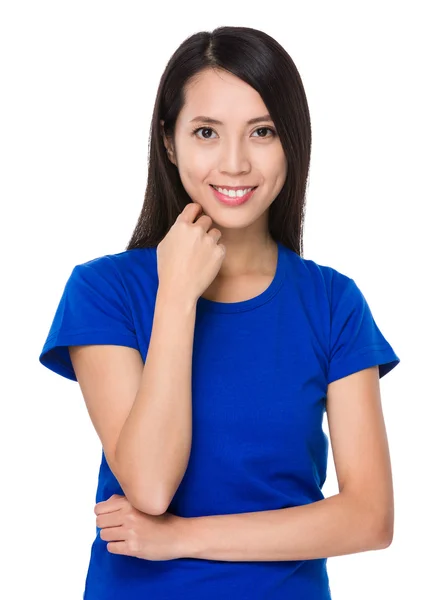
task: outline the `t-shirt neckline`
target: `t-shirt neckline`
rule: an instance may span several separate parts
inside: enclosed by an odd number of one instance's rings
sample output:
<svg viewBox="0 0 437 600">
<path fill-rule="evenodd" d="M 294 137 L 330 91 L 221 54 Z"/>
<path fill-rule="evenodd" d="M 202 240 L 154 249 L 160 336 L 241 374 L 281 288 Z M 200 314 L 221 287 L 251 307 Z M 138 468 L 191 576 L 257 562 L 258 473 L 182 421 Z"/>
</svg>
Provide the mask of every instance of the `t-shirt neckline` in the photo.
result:
<svg viewBox="0 0 437 600">
<path fill-rule="evenodd" d="M 285 249 L 282 243 L 277 241 L 278 252 L 276 269 L 274 277 L 269 286 L 260 294 L 252 298 L 246 300 L 235 302 L 220 302 L 208 299 L 201 296 L 198 299 L 198 306 L 205 310 L 210 312 L 227 313 L 236 313 L 251 310 L 260 306 L 271 300 L 278 292 L 284 280 L 284 271 Z"/>
</svg>

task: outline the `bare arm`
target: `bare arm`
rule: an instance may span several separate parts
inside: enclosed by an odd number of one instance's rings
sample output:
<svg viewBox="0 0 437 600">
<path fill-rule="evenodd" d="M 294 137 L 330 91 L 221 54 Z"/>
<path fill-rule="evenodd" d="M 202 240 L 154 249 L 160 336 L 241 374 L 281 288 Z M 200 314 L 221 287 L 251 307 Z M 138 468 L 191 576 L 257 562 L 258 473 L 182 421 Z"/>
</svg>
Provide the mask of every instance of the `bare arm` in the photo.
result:
<svg viewBox="0 0 437 600">
<path fill-rule="evenodd" d="M 391 544 L 392 538 L 379 512 L 371 511 L 368 504 L 350 493 L 344 491 L 332 496 L 306 505 L 256 512 L 184 518 L 180 521 L 185 547 L 182 552 L 184 557 L 224 561 L 276 561 L 309 560 L 343 555 L 387 548 Z"/>
<path fill-rule="evenodd" d="M 390 457 L 380 395 L 378 367 L 372 366 L 330 383 L 327 390 L 327 412 L 333 452 L 340 492 L 333 496 L 305 505 L 259 512 L 186 518 L 179 523 L 185 528 L 182 538 L 186 544 L 186 557 L 226 561 L 295 560 L 310 560 L 386 548 L 392 543 L 394 528 L 394 501 Z"/>
<path fill-rule="evenodd" d="M 192 433 L 192 359 L 197 300 L 217 275 L 225 255 L 225 246 L 217 243 L 222 233 L 215 228 L 211 228 L 212 219 L 206 215 L 199 216 L 200 204 L 190 202 L 178 216 L 167 234 L 157 247 L 157 264 L 159 284 L 156 298 L 150 343 L 144 365 L 139 349 L 110 344 L 69 345 L 71 360 L 93 424 L 100 438 L 108 464 L 130 503 L 140 511 L 152 515 L 165 513 L 184 475 L 191 451 Z"/>
<path fill-rule="evenodd" d="M 151 337 L 140 385 L 133 405 L 121 431 L 116 448 L 115 459 L 124 480 L 132 482 L 135 493 L 134 504 L 137 509 L 150 514 L 161 514 L 165 511 L 184 475 L 190 455 L 192 435 L 192 393 L 191 389 L 193 341 L 196 311 L 196 302 L 158 288 Z"/>
</svg>

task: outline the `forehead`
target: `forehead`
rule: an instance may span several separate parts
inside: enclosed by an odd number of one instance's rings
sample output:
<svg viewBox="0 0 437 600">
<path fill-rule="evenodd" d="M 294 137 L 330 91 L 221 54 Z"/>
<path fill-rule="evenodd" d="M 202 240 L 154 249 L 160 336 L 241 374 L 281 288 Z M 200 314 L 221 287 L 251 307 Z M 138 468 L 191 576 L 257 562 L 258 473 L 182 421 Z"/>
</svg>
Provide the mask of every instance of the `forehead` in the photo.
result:
<svg viewBox="0 0 437 600">
<path fill-rule="evenodd" d="M 235 123 L 248 120 L 252 117 L 260 116 L 268 112 L 260 94 L 248 84 L 232 74 L 222 70 L 207 69 L 198 74 L 185 86 L 185 104 L 180 113 L 179 117 L 181 121 L 186 122 L 199 115 L 203 115 L 217 119 L 225 123 Z"/>
</svg>

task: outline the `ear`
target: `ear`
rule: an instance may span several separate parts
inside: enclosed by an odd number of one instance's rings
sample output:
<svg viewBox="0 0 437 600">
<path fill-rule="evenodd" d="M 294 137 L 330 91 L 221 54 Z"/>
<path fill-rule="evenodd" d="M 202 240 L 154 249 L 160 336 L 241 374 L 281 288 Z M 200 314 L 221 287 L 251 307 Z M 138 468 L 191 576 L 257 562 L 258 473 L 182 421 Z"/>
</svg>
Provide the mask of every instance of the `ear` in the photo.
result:
<svg viewBox="0 0 437 600">
<path fill-rule="evenodd" d="M 176 165 L 175 158 L 175 154 L 171 138 L 170 138 L 165 135 L 164 128 L 164 121 L 160 120 L 161 129 L 161 133 L 168 157 L 171 162 Z"/>
</svg>

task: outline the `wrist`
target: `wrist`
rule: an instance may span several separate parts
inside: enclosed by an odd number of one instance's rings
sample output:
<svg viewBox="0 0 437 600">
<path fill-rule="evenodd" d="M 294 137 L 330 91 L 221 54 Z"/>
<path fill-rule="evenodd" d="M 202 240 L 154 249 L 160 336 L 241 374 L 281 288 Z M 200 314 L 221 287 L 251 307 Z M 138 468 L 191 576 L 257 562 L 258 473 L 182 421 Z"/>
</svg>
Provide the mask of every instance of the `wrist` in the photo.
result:
<svg viewBox="0 0 437 600">
<path fill-rule="evenodd" d="M 176 540 L 176 546 L 175 550 L 178 558 L 199 558 L 201 553 L 200 540 L 196 534 L 196 518 L 192 518 L 178 517 L 178 521 L 176 523 L 176 529 L 177 533 Z"/>
<path fill-rule="evenodd" d="M 196 309 L 197 302 L 197 298 L 194 298 L 180 291 L 173 289 L 158 286 L 158 289 L 156 297 L 156 304 L 161 306 L 170 307 L 174 307 L 179 310 L 189 312 Z"/>
</svg>

